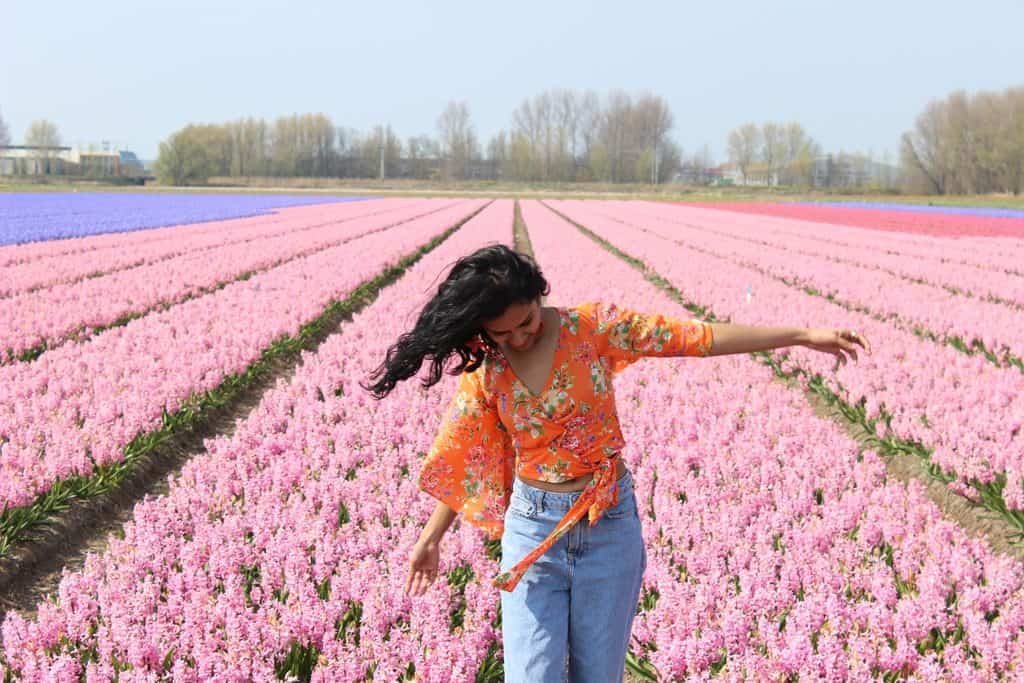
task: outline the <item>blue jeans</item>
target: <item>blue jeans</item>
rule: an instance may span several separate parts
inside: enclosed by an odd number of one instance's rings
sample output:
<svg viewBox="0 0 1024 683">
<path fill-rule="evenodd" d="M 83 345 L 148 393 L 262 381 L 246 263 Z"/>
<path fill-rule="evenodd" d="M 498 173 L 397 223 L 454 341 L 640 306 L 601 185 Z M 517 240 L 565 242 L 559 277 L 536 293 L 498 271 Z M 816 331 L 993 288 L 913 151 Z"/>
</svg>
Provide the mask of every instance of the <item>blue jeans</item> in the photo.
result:
<svg viewBox="0 0 1024 683">
<path fill-rule="evenodd" d="M 606 510 L 593 528 L 585 516 L 528 569 L 513 592 L 499 591 L 501 596 L 505 683 L 618 683 L 622 681 L 633 619 L 637 608 L 647 557 L 630 471 L 618 480 L 619 504 Z M 554 493 L 533 487 L 515 478 L 501 542 L 502 553 L 501 572 L 509 569 L 544 539 L 578 498 L 581 492 Z"/>
</svg>

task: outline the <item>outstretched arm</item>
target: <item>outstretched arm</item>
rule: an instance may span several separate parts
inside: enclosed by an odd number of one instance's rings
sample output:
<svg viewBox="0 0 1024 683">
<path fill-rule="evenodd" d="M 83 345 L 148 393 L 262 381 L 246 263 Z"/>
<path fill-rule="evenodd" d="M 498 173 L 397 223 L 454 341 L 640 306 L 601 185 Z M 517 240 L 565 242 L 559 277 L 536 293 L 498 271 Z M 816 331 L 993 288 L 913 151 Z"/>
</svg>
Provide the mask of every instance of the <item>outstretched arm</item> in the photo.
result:
<svg viewBox="0 0 1024 683">
<path fill-rule="evenodd" d="M 722 323 L 710 323 L 713 331 L 713 343 L 708 356 L 714 356 L 761 351 L 796 345 L 804 346 L 818 351 L 834 354 L 842 365 L 847 361 L 847 355 L 857 360 L 857 344 L 870 353 L 870 345 L 867 339 L 851 330 L 828 328 L 767 327 Z"/>
</svg>

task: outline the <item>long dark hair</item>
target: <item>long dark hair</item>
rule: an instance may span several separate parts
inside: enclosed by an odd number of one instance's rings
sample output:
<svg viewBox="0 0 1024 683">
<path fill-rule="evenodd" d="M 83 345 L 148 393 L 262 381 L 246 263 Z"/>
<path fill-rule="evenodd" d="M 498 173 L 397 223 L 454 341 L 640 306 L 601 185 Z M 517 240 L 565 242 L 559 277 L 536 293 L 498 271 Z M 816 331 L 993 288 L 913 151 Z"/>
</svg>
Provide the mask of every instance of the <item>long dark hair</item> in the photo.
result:
<svg viewBox="0 0 1024 683">
<path fill-rule="evenodd" d="M 482 248 L 458 260 L 438 288 L 436 295 L 424 306 L 413 329 L 401 335 L 395 344 L 388 348 L 385 360 L 371 374 L 372 383 L 360 385 L 377 399 L 383 399 L 400 382 L 417 374 L 426 358 L 430 358 L 430 371 L 422 383 L 425 389 L 440 381 L 447 360 L 453 355 L 459 355 L 459 362 L 450 370 L 450 374 L 474 371 L 487 355 L 483 345 L 495 346 L 482 327 L 482 322 L 499 317 L 511 304 L 529 303 L 549 293 L 549 285 L 534 260 L 502 244 Z"/>
</svg>

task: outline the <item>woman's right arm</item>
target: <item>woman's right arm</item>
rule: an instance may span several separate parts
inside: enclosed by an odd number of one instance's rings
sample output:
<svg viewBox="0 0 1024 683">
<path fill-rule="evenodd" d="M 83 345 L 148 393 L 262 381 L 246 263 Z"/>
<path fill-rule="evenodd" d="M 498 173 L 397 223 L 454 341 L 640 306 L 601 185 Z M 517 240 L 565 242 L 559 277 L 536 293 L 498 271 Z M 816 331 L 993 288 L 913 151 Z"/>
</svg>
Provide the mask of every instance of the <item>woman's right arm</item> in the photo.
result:
<svg viewBox="0 0 1024 683">
<path fill-rule="evenodd" d="M 514 476 L 514 450 L 509 434 L 501 422 L 495 402 L 486 394 L 482 385 L 482 367 L 473 372 L 461 374 L 458 389 L 444 412 L 438 433 L 424 460 L 419 476 L 419 488 L 439 502 L 421 534 L 420 541 L 438 543 L 457 513 L 468 523 L 485 530 L 492 539 L 501 537 L 504 505 L 510 495 Z"/>
<path fill-rule="evenodd" d="M 432 514 L 421 533 L 418 542 L 420 544 L 439 544 L 442 538 L 451 525 L 456 516 L 457 512 L 443 502 L 438 501 Z"/>
<path fill-rule="evenodd" d="M 456 512 L 443 502 L 438 501 L 432 514 L 411 552 L 405 591 L 407 595 L 416 596 L 423 594 L 428 587 L 433 584 L 437 577 L 440 558 L 440 541 L 456 516 Z"/>
</svg>

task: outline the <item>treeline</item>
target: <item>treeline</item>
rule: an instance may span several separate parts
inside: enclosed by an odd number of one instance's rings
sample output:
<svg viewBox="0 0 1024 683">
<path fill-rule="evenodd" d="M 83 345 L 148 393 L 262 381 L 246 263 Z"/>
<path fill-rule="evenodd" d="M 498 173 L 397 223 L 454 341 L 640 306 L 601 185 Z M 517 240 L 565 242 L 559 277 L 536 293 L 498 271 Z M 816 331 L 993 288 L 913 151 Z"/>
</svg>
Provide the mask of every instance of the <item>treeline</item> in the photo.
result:
<svg viewBox="0 0 1024 683">
<path fill-rule="evenodd" d="M 390 128 L 380 128 L 368 135 L 352 129 L 337 126 L 325 114 L 297 114 L 280 117 L 271 122 L 261 118 L 248 117 L 221 124 L 191 124 L 176 132 L 160 144 L 155 169 L 159 180 L 177 185 L 202 183 L 212 176 L 248 177 L 254 176 L 305 177 L 370 177 L 378 174 L 381 156 L 393 173 L 403 146 Z"/>
<path fill-rule="evenodd" d="M 549 90 L 524 100 L 512 114 L 509 126 L 496 134 L 484 145 L 479 138 L 466 102 L 450 102 L 436 119 L 436 137 L 424 133 L 401 141 L 388 125 L 366 132 L 336 125 L 326 114 L 300 114 L 280 117 L 273 121 L 251 117 L 220 124 L 189 124 L 161 143 L 155 171 L 162 181 L 178 185 L 201 183 L 211 176 L 358 177 L 398 177 L 455 179 L 471 178 L 550 181 L 663 182 L 673 177 L 683 165 L 681 149 L 669 136 L 675 119 L 665 99 L 653 94 L 632 95 L 616 89 L 602 98 L 595 91 Z M 711 160 L 707 153 L 696 158 Z"/>
<path fill-rule="evenodd" d="M 961 90 L 953 92 L 944 100 L 932 101 L 917 118 L 913 130 L 903 134 L 901 145 L 901 159 L 909 191 L 917 193 L 968 194 L 1001 192 L 1019 195 L 1024 189 L 1024 87 L 1017 86 L 998 92 L 983 91 L 970 95 Z"/>
<path fill-rule="evenodd" d="M 631 95 L 620 90 L 612 91 L 602 99 L 595 91 L 550 90 L 524 100 L 512 114 L 510 127 L 497 133 L 488 144 L 488 158 L 500 164 L 503 177 L 522 180 L 563 181 L 589 181 L 659 183 L 668 180 L 678 172 L 682 163 L 682 150 L 668 135 L 674 125 L 674 116 L 668 104 L 662 97 L 652 94 Z"/>
<path fill-rule="evenodd" d="M 436 119 L 434 133 L 400 139 L 389 125 L 363 131 L 335 124 L 326 114 L 296 114 L 271 121 L 251 117 L 220 124 L 187 125 L 161 143 L 155 170 L 162 181 L 179 185 L 204 183 L 210 177 L 295 177 L 461 179 L 568 182 L 661 183 L 674 179 L 697 184 L 729 182 L 780 186 L 890 188 L 901 179 L 905 192 L 947 194 L 1005 192 L 1020 194 L 1024 186 L 1024 86 L 999 92 L 953 93 L 944 100 L 930 103 L 901 141 L 899 169 L 860 154 L 827 154 L 798 122 L 746 123 L 731 132 L 726 143 L 731 167 L 716 167 L 707 146 L 688 158 L 671 136 L 676 120 L 665 98 L 649 93 L 549 90 L 524 99 L 511 113 L 508 125 L 485 142 L 480 139 L 466 102 L 449 102 Z"/>
</svg>

